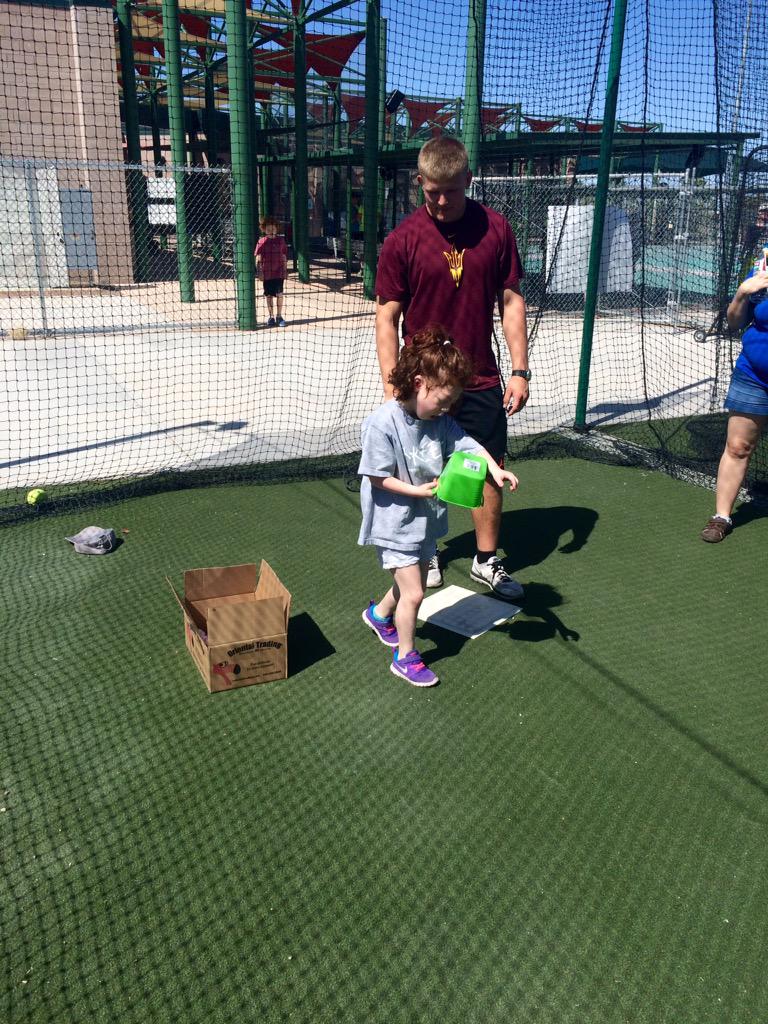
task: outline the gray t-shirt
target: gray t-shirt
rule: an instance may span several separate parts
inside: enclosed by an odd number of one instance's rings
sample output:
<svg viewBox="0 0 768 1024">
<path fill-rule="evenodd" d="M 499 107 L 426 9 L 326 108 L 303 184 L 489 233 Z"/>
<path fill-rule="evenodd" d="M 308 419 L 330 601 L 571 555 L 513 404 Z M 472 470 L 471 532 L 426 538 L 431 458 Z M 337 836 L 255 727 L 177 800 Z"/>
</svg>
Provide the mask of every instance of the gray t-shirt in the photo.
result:
<svg viewBox="0 0 768 1024">
<path fill-rule="evenodd" d="M 358 470 L 363 479 L 361 483 L 362 523 L 358 540 L 359 545 L 370 544 L 403 551 L 414 550 L 425 540 L 444 536 L 448 529 L 446 504 L 436 498 L 419 498 L 393 493 L 372 485 L 368 477 L 393 477 L 416 485 L 429 482 L 439 476 L 447 459 L 456 451 L 478 453 L 483 449 L 476 441 L 467 435 L 452 417 L 444 415 L 432 420 L 421 420 L 407 413 L 396 399 L 391 399 L 364 420 L 362 427 L 362 455 Z"/>
</svg>

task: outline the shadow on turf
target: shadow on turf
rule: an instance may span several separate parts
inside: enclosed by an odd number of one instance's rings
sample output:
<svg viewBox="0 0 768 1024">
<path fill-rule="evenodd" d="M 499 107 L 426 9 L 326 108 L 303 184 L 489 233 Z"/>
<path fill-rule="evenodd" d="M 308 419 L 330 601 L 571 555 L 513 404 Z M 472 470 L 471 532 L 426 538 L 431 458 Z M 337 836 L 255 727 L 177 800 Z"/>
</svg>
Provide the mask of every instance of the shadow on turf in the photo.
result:
<svg viewBox="0 0 768 1024">
<path fill-rule="evenodd" d="M 528 583 L 525 587 L 525 599 L 523 603 L 524 620 L 517 619 L 494 628 L 495 632 L 506 633 L 510 639 L 520 642 L 541 642 L 559 637 L 568 641 L 578 641 L 581 635 L 567 626 L 553 609 L 563 603 L 563 597 L 553 586 L 540 583 Z M 418 629 L 418 635 L 434 642 L 436 650 L 424 653 L 425 664 L 456 655 L 469 640 L 465 637 L 428 623 L 420 623 Z"/>
<path fill-rule="evenodd" d="M 308 613 L 304 612 L 290 617 L 288 627 L 289 671 L 291 677 L 301 672 L 322 660 L 336 653 L 335 649 L 322 632 L 319 627 Z"/>
<path fill-rule="evenodd" d="M 551 506 L 553 507 L 516 509 L 503 513 L 500 535 L 500 544 L 503 561 L 508 571 L 513 574 L 521 569 L 541 563 L 556 550 L 563 554 L 569 554 L 580 550 L 587 542 L 598 520 L 598 514 L 594 509 L 575 506 Z M 458 558 L 473 558 L 476 550 L 474 530 L 449 539 L 441 549 L 441 560 L 445 565 Z"/>
</svg>

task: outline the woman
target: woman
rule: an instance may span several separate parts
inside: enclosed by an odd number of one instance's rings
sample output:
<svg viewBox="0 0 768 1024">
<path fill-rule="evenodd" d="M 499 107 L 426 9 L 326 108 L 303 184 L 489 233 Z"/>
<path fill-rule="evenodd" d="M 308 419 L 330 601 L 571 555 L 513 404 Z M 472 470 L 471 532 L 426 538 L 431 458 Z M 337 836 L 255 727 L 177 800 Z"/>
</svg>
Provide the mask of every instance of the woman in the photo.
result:
<svg viewBox="0 0 768 1024">
<path fill-rule="evenodd" d="M 755 268 L 739 287 L 727 310 L 727 319 L 730 330 L 737 331 L 747 327 L 742 337 L 742 350 L 737 360 L 724 404 L 729 413 L 726 445 L 719 464 L 716 489 L 716 510 L 701 533 L 701 540 L 710 543 L 719 543 L 732 531 L 731 512 L 745 477 L 751 456 L 757 445 L 768 418 L 768 291 L 767 248 Z"/>
</svg>

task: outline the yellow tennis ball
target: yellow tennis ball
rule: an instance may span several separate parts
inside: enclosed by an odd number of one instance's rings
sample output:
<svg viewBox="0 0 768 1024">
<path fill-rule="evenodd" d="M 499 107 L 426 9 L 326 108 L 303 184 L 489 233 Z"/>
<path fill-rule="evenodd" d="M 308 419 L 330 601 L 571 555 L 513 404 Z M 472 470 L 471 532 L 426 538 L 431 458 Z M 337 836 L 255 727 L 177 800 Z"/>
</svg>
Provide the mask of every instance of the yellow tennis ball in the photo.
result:
<svg viewBox="0 0 768 1024">
<path fill-rule="evenodd" d="M 43 488 L 34 488 L 29 491 L 26 496 L 26 500 L 29 505 L 34 506 L 42 502 L 47 494 Z"/>
</svg>

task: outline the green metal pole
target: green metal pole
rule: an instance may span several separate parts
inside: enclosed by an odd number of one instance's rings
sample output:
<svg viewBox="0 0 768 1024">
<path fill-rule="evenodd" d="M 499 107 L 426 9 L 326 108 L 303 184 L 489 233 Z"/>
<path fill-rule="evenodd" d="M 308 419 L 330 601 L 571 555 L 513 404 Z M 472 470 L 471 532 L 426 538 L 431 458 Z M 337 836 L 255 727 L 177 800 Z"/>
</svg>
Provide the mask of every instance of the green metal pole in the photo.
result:
<svg viewBox="0 0 768 1024">
<path fill-rule="evenodd" d="M 205 117 L 206 153 L 209 167 L 218 163 L 218 144 L 215 99 L 214 78 L 213 71 L 210 66 L 206 66 L 204 82 L 205 94 Z"/>
<path fill-rule="evenodd" d="M 365 125 L 363 162 L 364 172 L 363 212 L 364 223 L 363 287 L 365 298 L 375 299 L 375 284 L 377 257 L 379 111 L 380 73 L 379 45 L 380 13 L 379 0 L 367 0 L 366 7 L 365 101 Z"/>
<path fill-rule="evenodd" d="M 155 166 L 155 177 L 161 177 L 163 172 L 160 168 L 162 152 L 158 116 L 158 102 L 156 89 L 153 88 L 150 92 L 150 111 L 153 151 L 153 159 Z"/>
<path fill-rule="evenodd" d="M 118 31 L 123 81 L 124 114 L 127 148 L 127 161 L 130 165 L 141 165 L 141 152 L 138 111 L 132 41 L 132 18 L 129 0 L 117 0 Z M 133 237 L 133 251 L 134 277 L 137 282 L 149 281 L 150 245 L 150 229 L 148 215 L 146 179 L 142 170 L 136 166 L 126 171 L 126 181 L 130 223 Z"/>
<path fill-rule="evenodd" d="M 253 253 L 253 192 L 251 184 L 251 147 L 250 142 L 248 42 L 245 7 L 241 0 L 225 0 L 225 10 L 227 41 L 227 65 L 230 114 L 230 142 L 233 194 L 234 255 L 237 302 L 238 328 L 251 331 L 256 326 L 255 273 Z"/>
<path fill-rule="evenodd" d="M 294 272 L 298 272 L 298 267 L 296 241 L 296 194 L 295 177 L 291 175 L 290 182 L 290 216 L 293 227 L 292 238 L 292 268 Z"/>
<path fill-rule="evenodd" d="M 166 67 L 168 112 L 175 191 L 176 233 L 181 302 L 195 302 L 192 266 L 191 242 L 187 229 L 186 206 L 186 147 L 182 81 L 179 14 L 178 0 L 162 0 L 163 35 L 164 39 Z"/>
<path fill-rule="evenodd" d="M 218 143 L 216 117 L 214 80 L 212 68 L 207 64 L 205 70 L 204 84 L 205 88 L 205 117 L 206 153 L 209 168 L 218 163 Z M 210 194 L 215 196 L 213 208 L 210 212 L 211 220 L 211 252 L 213 261 L 217 264 L 221 263 L 223 252 L 223 244 L 220 201 L 219 196 L 220 187 L 222 183 L 220 176 L 214 175 L 208 177 L 211 185 Z M 210 47 L 207 54 L 210 60 Z"/>
<path fill-rule="evenodd" d="M 485 44 L 486 0 L 469 0 L 469 16 L 468 20 L 466 62 L 464 108 L 462 114 L 462 138 L 468 153 L 470 170 L 476 175 L 479 171 L 480 165 L 482 134 L 481 111 L 483 88 L 483 73 Z"/>
<path fill-rule="evenodd" d="M 309 263 L 308 205 L 309 198 L 308 177 L 308 159 L 306 73 L 306 29 L 305 25 L 306 11 L 305 0 L 301 0 L 301 5 L 294 24 L 294 89 L 295 135 L 294 181 L 295 186 L 294 243 L 298 278 L 302 283 L 310 280 Z"/>
<path fill-rule="evenodd" d="M 337 237 L 340 237 L 341 195 L 341 166 L 334 164 L 333 173 L 333 213 L 334 225 Z M 340 93 L 340 85 L 337 84 L 333 97 L 333 152 L 337 154 L 341 147 L 341 118 Z"/>
<path fill-rule="evenodd" d="M 249 166 L 252 196 L 252 209 L 251 218 L 252 228 L 251 251 L 253 252 L 259 236 L 257 212 L 259 208 L 259 178 L 257 160 L 257 125 L 255 105 L 255 88 L 254 81 L 252 48 L 250 44 L 247 51 L 248 113 L 249 130 L 248 134 L 249 146 Z"/>
<path fill-rule="evenodd" d="M 352 168 L 350 164 L 347 168 L 346 185 L 346 223 L 345 246 L 345 275 L 347 281 L 351 280 L 352 272 Z"/>
<path fill-rule="evenodd" d="M 521 238 L 521 259 L 524 267 L 527 259 L 530 229 L 532 176 L 533 172 L 533 162 L 530 158 L 526 164 L 526 179 L 523 188 L 522 237 Z"/>
<path fill-rule="evenodd" d="M 626 15 L 627 0 L 615 0 L 614 14 L 601 139 L 586 293 L 574 428 L 578 430 L 586 430 L 586 411 L 598 286 L 609 181 L 609 174 L 619 86 Z"/>
<path fill-rule="evenodd" d="M 385 129 L 386 124 L 385 107 L 387 92 L 387 22 L 385 18 L 379 18 L 379 72 L 378 139 L 377 148 L 379 155 L 383 150 L 386 142 Z M 386 184 L 383 178 L 377 172 L 377 213 L 376 222 L 378 239 L 384 226 L 384 210 L 386 190 Z"/>
</svg>

